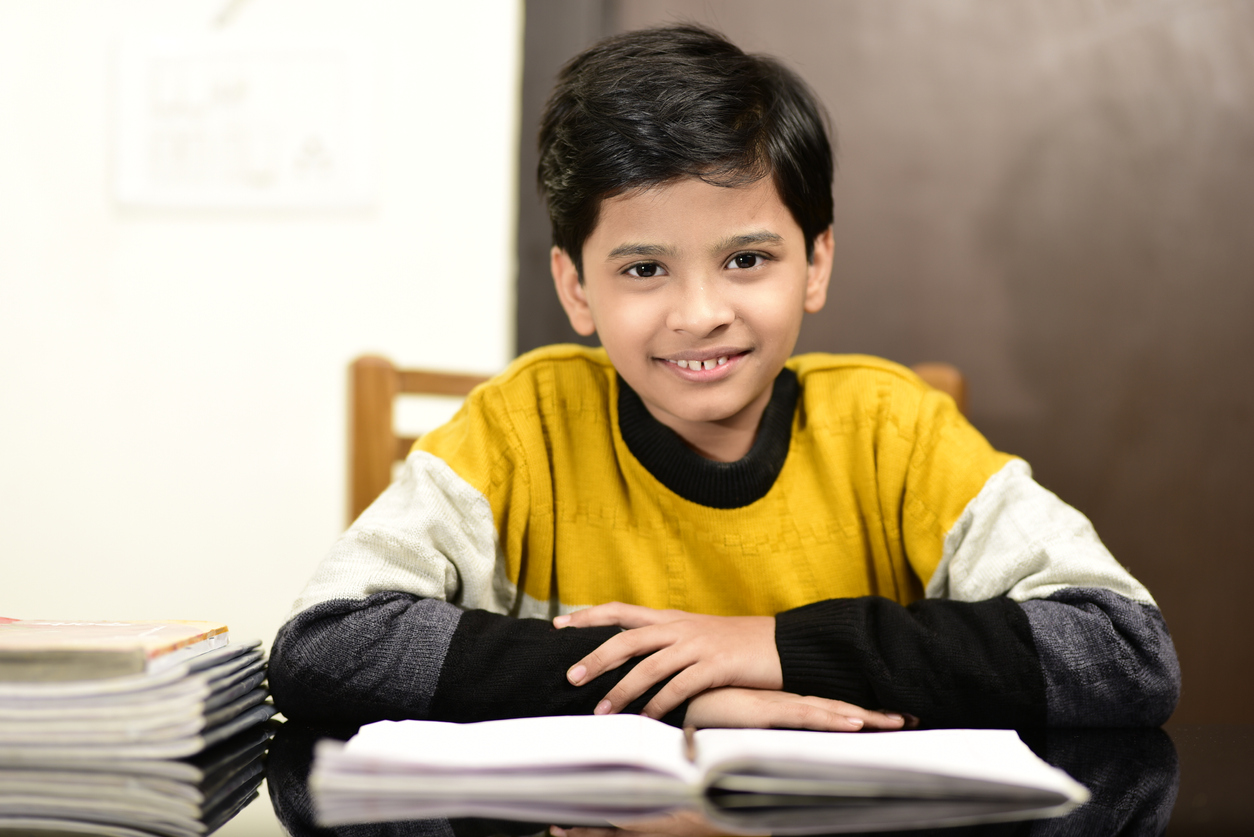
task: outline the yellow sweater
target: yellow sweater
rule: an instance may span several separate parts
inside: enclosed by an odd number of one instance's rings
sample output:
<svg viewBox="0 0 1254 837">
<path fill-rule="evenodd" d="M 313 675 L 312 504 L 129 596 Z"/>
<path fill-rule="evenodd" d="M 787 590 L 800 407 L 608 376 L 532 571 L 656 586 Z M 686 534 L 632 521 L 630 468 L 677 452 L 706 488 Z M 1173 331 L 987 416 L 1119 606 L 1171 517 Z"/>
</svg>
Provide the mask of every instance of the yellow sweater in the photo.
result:
<svg viewBox="0 0 1254 837">
<path fill-rule="evenodd" d="M 643 467 L 624 439 L 619 420 L 619 380 L 604 351 L 556 345 L 521 356 L 502 376 L 475 391 L 453 421 L 421 438 L 415 448 L 436 455 L 491 504 L 505 583 L 535 602 L 548 602 L 563 610 L 614 600 L 714 614 L 773 614 L 811 602 L 875 594 L 904 604 L 919 598 L 942 557 L 944 539 L 968 503 L 1010 458 L 994 450 L 960 415 L 949 398 L 927 387 L 905 368 L 868 356 L 803 355 L 787 363 L 800 385 L 784 467 L 762 497 L 737 508 L 712 508 L 681 496 Z"/>
<path fill-rule="evenodd" d="M 614 634 L 613 627 L 554 631 L 547 618 L 610 599 L 717 614 L 772 614 L 785 691 L 912 713 L 932 724 L 1014 726 L 1160 724 L 1178 696 L 1179 672 L 1169 635 L 1150 594 L 1104 549 L 1086 518 L 1033 481 L 1027 463 L 995 452 L 943 396 L 897 365 L 872 358 L 813 355 L 794 358 L 777 378 L 751 452 L 736 464 L 704 461 L 650 415 L 636 394 L 621 384 L 603 352 L 566 346 L 531 352 L 473 394 L 451 423 L 421 439 L 395 482 L 336 542 L 304 589 L 273 647 L 269 683 L 285 712 L 355 721 L 418 716 L 455 721 L 590 712 L 629 664 L 603 675 L 597 687 L 571 687 L 564 672 Z"/>
</svg>

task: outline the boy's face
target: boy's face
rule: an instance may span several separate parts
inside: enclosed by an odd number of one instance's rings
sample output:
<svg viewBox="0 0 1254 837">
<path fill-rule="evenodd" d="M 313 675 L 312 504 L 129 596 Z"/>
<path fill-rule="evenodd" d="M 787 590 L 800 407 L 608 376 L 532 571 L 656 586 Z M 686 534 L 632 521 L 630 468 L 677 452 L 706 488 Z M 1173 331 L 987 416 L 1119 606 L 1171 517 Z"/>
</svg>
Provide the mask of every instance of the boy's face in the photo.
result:
<svg viewBox="0 0 1254 837">
<path fill-rule="evenodd" d="M 804 236 L 769 177 L 741 187 L 718 187 L 691 177 L 604 200 L 597 225 L 583 246 L 583 284 L 566 252 L 553 249 L 552 266 L 558 293 L 575 330 L 584 336 L 596 332 L 616 369 L 658 420 L 691 442 L 704 436 L 712 424 L 754 432 L 772 390 L 773 382 L 795 346 L 804 312 L 818 312 L 825 302 L 832 257 L 831 229 L 816 238 L 812 261 L 807 261 Z"/>
</svg>

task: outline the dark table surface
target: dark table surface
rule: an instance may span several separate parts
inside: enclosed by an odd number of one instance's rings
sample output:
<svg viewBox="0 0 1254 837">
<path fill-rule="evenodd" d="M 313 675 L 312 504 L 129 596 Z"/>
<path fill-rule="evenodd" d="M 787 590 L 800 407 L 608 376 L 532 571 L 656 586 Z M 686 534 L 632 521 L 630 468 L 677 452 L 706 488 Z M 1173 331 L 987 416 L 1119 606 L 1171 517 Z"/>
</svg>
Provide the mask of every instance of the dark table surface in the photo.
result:
<svg viewBox="0 0 1254 837">
<path fill-rule="evenodd" d="M 1048 761 L 1065 769 L 1090 789 L 1093 799 L 1065 818 L 949 829 L 903 832 L 908 834 L 971 835 L 1254 835 L 1254 725 L 1170 725 L 1162 730 L 1086 730 L 1021 733 L 1027 743 Z M 276 837 L 288 832 L 294 837 L 337 835 L 344 837 L 484 837 L 493 833 L 527 834 L 524 826 L 471 821 L 407 823 L 320 829 L 311 823 L 306 782 L 312 743 L 326 731 L 290 723 L 283 726 L 272 743 L 267 762 L 267 779 L 257 800 L 215 834 L 221 837 Z"/>
</svg>

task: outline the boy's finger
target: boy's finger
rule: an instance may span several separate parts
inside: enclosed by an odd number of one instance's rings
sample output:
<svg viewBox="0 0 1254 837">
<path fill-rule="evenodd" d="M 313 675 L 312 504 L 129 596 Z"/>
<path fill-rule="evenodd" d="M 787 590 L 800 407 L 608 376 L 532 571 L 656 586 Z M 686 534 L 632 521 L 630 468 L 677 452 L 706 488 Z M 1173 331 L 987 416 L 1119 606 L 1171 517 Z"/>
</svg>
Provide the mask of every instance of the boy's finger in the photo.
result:
<svg viewBox="0 0 1254 837">
<path fill-rule="evenodd" d="M 673 677 L 649 702 L 642 710 L 642 714 L 655 719 L 661 719 L 685 701 L 714 687 L 726 685 L 712 681 L 708 667 L 696 665 L 685 668 Z"/>
<path fill-rule="evenodd" d="M 895 713 L 873 712 L 871 716 L 865 719 L 868 724 L 874 724 L 877 729 L 892 730 L 904 728 L 906 723 L 905 716 Z"/>
<path fill-rule="evenodd" d="M 686 700 L 701 692 L 686 693 L 676 690 L 669 690 L 669 687 L 665 687 L 643 708 L 641 715 L 659 720 L 678 707 Z"/>
<path fill-rule="evenodd" d="M 818 697 L 806 696 L 803 701 L 823 710 L 861 721 L 865 729 L 888 730 L 902 729 L 906 722 L 904 716 L 894 713 L 870 710 L 840 701 L 834 701 Z"/>
<path fill-rule="evenodd" d="M 905 726 L 905 718 L 902 714 L 873 710 L 868 710 L 849 704 L 838 702 L 840 705 L 833 710 L 849 716 L 861 718 L 868 729 L 891 730 L 900 729 Z"/>
<path fill-rule="evenodd" d="M 596 708 L 595 714 L 612 714 L 621 711 L 655 684 L 677 672 L 682 672 L 692 661 L 680 658 L 676 655 L 659 652 L 640 662 L 610 690 Z"/>
<path fill-rule="evenodd" d="M 617 668 L 632 658 L 650 655 L 670 644 L 669 639 L 657 632 L 650 631 L 646 628 L 630 630 L 616 635 L 605 641 L 592 652 L 580 660 L 567 671 L 567 678 L 572 684 L 578 686 L 590 681 L 606 672 Z"/>
<path fill-rule="evenodd" d="M 612 606 L 618 603 L 611 603 L 595 606 L 554 617 L 553 622 L 554 626 L 559 628 L 570 627 L 583 627 L 606 626 L 618 624 L 613 620 L 613 611 Z"/>
<path fill-rule="evenodd" d="M 856 717 L 863 722 L 864 727 L 869 730 L 873 729 L 883 731 L 888 731 L 901 729 L 904 725 L 904 719 L 893 720 L 876 714 L 865 716 L 851 712 L 848 717 Z"/>
<path fill-rule="evenodd" d="M 617 837 L 621 832 L 616 828 L 581 827 L 563 828 L 556 826 L 550 826 L 549 833 L 555 837 Z"/>
<path fill-rule="evenodd" d="M 570 627 L 586 627 L 619 626 L 627 629 L 655 624 L 663 620 L 661 612 L 644 606 L 630 605 L 619 602 L 612 602 L 557 616 L 553 620 L 554 626 L 559 628 Z"/>
<path fill-rule="evenodd" d="M 770 719 L 764 726 L 775 728 L 783 728 L 828 731 L 858 731 L 864 728 L 865 724 L 861 718 L 848 716 L 829 709 L 806 702 L 788 701 L 776 701 L 771 704 Z"/>
</svg>

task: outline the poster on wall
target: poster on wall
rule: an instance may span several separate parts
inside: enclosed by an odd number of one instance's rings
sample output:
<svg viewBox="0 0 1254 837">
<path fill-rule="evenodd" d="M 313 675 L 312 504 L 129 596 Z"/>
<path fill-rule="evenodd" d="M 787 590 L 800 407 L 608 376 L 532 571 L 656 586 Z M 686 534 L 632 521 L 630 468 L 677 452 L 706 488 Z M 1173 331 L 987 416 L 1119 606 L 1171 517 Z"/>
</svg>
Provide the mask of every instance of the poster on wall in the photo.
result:
<svg viewBox="0 0 1254 837">
<path fill-rule="evenodd" d="M 119 45 L 114 83 L 115 116 L 114 195 L 122 206 L 239 209 L 257 208 L 358 208 L 370 205 L 373 195 L 371 156 L 371 65 L 365 48 L 352 42 L 323 39 L 131 36 Z"/>
</svg>

